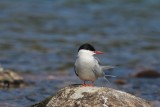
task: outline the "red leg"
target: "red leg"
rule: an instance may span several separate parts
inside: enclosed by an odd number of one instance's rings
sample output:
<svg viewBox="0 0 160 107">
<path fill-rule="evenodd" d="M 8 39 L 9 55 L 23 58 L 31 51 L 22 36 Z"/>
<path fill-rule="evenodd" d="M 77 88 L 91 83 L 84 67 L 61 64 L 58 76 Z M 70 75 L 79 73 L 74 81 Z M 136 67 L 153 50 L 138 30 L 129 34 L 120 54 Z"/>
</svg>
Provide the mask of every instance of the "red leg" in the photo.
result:
<svg viewBox="0 0 160 107">
<path fill-rule="evenodd" d="M 89 86 L 94 86 L 94 81 L 90 81 L 93 83 L 89 84 Z"/>
<path fill-rule="evenodd" d="M 85 87 L 88 86 L 94 86 L 94 82 L 93 80 L 91 84 L 86 84 L 84 80 L 84 83 L 81 85 Z"/>
<path fill-rule="evenodd" d="M 86 86 L 88 85 L 85 83 L 85 80 L 84 83 L 81 85 L 85 87 Z"/>
</svg>

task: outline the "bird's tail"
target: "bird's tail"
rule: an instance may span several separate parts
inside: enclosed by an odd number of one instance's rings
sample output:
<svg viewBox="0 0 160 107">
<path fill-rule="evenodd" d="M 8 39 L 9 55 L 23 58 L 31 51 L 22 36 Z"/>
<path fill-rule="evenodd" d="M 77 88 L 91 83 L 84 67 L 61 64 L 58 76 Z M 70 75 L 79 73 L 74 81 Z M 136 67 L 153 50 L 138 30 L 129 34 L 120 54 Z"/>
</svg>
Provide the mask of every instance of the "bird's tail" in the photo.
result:
<svg viewBox="0 0 160 107">
<path fill-rule="evenodd" d="M 102 70 L 109 70 L 115 68 L 115 66 L 101 66 Z M 106 75 L 104 72 L 104 78 L 110 85 L 110 80 L 109 82 L 108 77 L 117 77 L 112 75 Z"/>
<path fill-rule="evenodd" d="M 111 75 L 105 75 L 105 78 L 110 77 L 115 77 L 117 76 Z"/>
<path fill-rule="evenodd" d="M 104 75 L 104 79 L 111 85 L 110 81 L 106 78 L 110 77 L 115 77 L 117 76 L 109 75 Z"/>
<path fill-rule="evenodd" d="M 115 66 L 101 66 L 102 70 L 107 70 L 115 68 Z"/>
</svg>

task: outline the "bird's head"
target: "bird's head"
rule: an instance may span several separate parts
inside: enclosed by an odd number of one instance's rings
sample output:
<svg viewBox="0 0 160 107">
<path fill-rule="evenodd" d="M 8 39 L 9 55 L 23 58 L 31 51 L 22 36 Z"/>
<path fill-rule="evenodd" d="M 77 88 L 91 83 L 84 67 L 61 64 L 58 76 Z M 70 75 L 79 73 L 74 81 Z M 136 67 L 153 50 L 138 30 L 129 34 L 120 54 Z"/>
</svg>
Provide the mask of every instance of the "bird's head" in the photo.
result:
<svg viewBox="0 0 160 107">
<path fill-rule="evenodd" d="M 96 54 L 103 54 L 103 52 L 95 50 L 95 48 L 91 45 L 87 43 L 86 43 L 82 45 L 81 45 L 78 50 L 78 53 L 81 54 L 93 55 Z"/>
</svg>

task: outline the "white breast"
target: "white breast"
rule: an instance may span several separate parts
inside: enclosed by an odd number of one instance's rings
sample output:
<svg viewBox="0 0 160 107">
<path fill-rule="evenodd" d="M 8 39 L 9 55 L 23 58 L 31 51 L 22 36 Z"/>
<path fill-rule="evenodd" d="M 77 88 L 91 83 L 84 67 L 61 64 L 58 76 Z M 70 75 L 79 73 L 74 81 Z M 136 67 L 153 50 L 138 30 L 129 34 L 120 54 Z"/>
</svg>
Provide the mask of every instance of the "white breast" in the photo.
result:
<svg viewBox="0 0 160 107">
<path fill-rule="evenodd" d="M 95 61 L 93 56 L 91 52 L 87 50 L 82 50 L 84 51 L 80 50 L 78 54 L 78 57 L 75 64 L 76 70 L 76 72 L 81 80 L 95 81 L 97 78 L 96 74 L 94 72 Z"/>
</svg>

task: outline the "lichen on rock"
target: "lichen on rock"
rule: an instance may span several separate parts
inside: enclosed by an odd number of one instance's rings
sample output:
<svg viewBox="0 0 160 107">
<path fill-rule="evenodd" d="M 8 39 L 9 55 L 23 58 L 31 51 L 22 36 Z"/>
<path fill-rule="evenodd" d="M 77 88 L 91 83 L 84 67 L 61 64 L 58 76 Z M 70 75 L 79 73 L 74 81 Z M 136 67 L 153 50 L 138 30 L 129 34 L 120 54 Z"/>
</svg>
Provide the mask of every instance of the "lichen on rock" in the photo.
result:
<svg viewBox="0 0 160 107">
<path fill-rule="evenodd" d="M 147 101 L 140 98 L 134 96 L 125 92 L 120 91 L 113 89 L 105 87 L 90 87 L 74 86 L 70 86 L 62 89 L 56 94 L 47 100 L 45 100 L 45 105 L 44 103 L 33 105 L 32 107 L 41 107 L 42 104 L 43 104 L 43 107 L 152 107 L 152 105 Z"/>
</svg>

